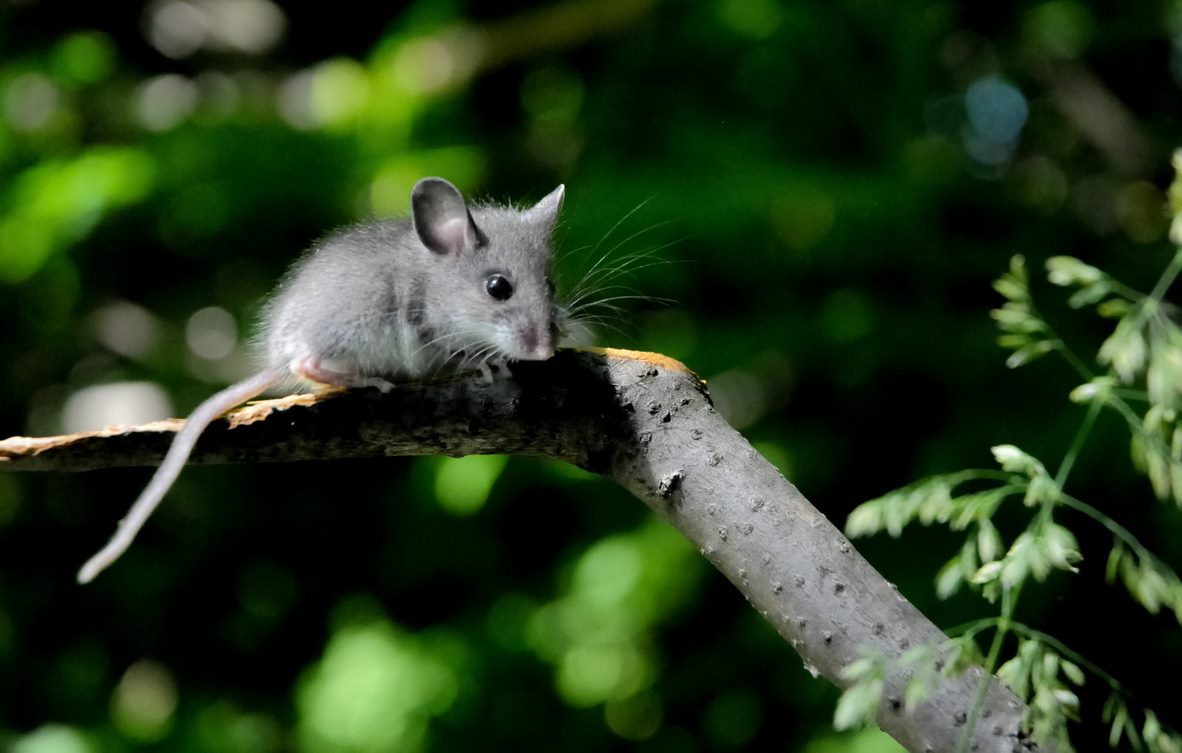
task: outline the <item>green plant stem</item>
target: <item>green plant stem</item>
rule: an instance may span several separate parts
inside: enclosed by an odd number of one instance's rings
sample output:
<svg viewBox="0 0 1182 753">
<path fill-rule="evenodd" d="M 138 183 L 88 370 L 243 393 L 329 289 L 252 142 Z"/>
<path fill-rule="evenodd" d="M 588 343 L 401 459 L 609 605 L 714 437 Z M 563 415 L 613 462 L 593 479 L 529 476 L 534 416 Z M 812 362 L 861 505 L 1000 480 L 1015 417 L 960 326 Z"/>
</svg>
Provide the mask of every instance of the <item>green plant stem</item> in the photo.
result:
<svg viewBox="0 0 1182 753">
<path fill-rule="evenodd" d="M 1103 404 L 1099 401 L 1091 401 L 1084 419 L 1074 437 L 1071 446 L 1065 455 L 1055 476 L 1055 484 L 1061 492 L 1084 444 L 1099 414 Z"/>
<path fill-rule="evenodd" d="M 1142 418 L 1122 400 L 1111 394 L 1106 404 L 1111 405 L 1126 421 L 1132 434 L 1139 435 L 1159 452 L 1166 455 L 1170 454 L 1170 449 L 1159 435 L 1144 431 Z"/>
<path fill-rule="evenodd" d="M 1083 656 L 1067 646 L 1055 637 L 1017 621 L 1009 621 L 1007 625 L 1009 630 L 1028 638 L 1036 640 L 1051 646 L 1061 655 L 1066 657 L 1103 681 L 1113 690 L 1127 696 L 1129 691 L 1113 676 Z M 991 617 L 973 621 L 949 630 L 950 634 L 972 635 L 992 627 L 1000 627 L 1001 617 Z"/>
<path fill-rule="evenodd" d="M 1054 348 L 1085 382 L 1089 382 L 1096 378 L 1094 374 L 1080 358 L 1069 348 L 1065 344 L 1058 336 L 1050 326 L 1046 324 L 1049 334 L 1053 337 L 1052 341 Z"/>
<path fill-rule="evenodd" d="M 998 660 L 1005 637 L 1012 623 L 1012 618 L 1021 586 L 1017 585 L 1014 589 L 1003 589 L 1002 602 L 1002 613 L 997 619 L 997 626 L 984 667 L 987 676 L 980 686 L 966 722 L 965 728 L 958 741 L 956 753 L 965 753 L 979 717 L 989 683 L 988 680 L 994 676 L 998 665 Z"/>
<path fill-rule="evenodd" d="M 1141 402 L 1149 402 L 1149 396 L 1147 392 L 1143 390 L 1138 390 L 1127 388 L 1113 388 L 1108 391 L 1110 395 L 1126 400 L 1133 400 Z"/>
<path fill-rule="evenodd" d="M 1145 547 L 1139 541 L 1133 534 L 1110 517 L 1096 508 L 1070 495 L 1064 494 L 1060 496 L 1062 504 L 1093 519 L 1107 529 L 1140 557 L 1154 561 L 1164 566 L 1164 564 Z"/>
<path fill-rule="evenodd" d="M 1182 270 L 1182 249 L 1178 249 L 1175 254 L 1150 293 L 1148 297 L 1158 303 L 1163 300 L 1164 296 L 1179 274 Z"/>
</svg>

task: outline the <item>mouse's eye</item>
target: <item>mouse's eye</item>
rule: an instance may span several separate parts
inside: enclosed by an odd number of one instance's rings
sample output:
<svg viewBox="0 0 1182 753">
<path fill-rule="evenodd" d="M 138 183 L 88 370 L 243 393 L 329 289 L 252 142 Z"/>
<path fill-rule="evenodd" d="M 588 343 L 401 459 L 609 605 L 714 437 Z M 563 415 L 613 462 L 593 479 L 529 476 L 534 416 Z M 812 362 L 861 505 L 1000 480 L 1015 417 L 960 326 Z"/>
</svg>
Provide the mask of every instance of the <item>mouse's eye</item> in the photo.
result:
<svg viewBox="0 0 1182 753">
<path fill-rule="evenodd" d="M 513 286 L 502 274 L 492 274 L 486 279 L 485 286 L 486 290 L 491 297 L 499 301 L 503 301 L 509 299 L 513 293 Z"/>
</svg>

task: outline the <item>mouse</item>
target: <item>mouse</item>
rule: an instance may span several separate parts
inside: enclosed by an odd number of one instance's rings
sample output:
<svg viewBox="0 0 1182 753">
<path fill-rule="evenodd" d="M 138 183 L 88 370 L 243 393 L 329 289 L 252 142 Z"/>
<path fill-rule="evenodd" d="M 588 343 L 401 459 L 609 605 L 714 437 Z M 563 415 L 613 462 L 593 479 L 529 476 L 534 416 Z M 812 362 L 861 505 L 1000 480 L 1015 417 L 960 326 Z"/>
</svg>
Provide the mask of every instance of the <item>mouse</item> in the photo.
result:
<svg viewBox="0 0 1182 753">
<path fill-rule="evenodd" d="M 350 225 L 317 240 L 291 267 L 263 305 L 255 345 L 260 354 L 260 370 L 203 401 L 184 422 L 152 478 L 121 521 L 109 542 L 80 568 L 77 581 L 87 584 L 125 552 L 177 479 L 202 433 L 218 416 L 274 387 L 301 382 L 349 388 L 375 388 L 385 393 L 402 383 L 440 374 L 478 371 L 487 378 L 510 361 L 544 361 L 554 355 L 563 317 L 551 278 L 552 238 L 566 190 L 562 184 L 529 208 L 468 202 L 453 184 L 440 177 L 425 177 L 412 186 L 409 216 Z"/>
</svg>

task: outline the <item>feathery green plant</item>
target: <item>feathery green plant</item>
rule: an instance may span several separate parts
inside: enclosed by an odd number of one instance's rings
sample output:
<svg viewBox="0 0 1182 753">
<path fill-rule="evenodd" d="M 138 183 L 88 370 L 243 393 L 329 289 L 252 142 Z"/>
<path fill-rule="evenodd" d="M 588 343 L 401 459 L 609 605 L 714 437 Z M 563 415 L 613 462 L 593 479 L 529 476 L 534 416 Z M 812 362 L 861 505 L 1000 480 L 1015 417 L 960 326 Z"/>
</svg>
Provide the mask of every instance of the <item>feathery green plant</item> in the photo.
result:
<svg viewBox="0 0 1182 753">
<path fill-rule="evenodd" d="M 1182 578 L 1110 515 L 1067 491 L 1071 472 L 1102 411 L 1115 411 L 1129 431 L 1134 466 L 1147 476 L 1155 496 L 1182 506 L 1182 333 L 1164 296 L 1182 269 L 1182 150 L 1173 158 L 1177 176 L 1169 194 L 1173 221 L 1170 238 L 1178 249 L 1148 295 L 1133 290 L 1101 270 L 1070 256 L 1055 256 L 1045 262 L 1049 283 L 1072 291 L 1066 303 L 1073 309 L 1091 308 L 1116 324 L 1093 358 L 1083 358 L 1068 347 L 1034 305 L 1024 258 L 1012 257 L 1009 270 L 993 285 L 1006 302 L 991 313 L 1000 331 L 999 344 L 1010 351 L 1006 364 L 1014 369 L 1046 354 L 1059 355 L 1083 381 L 1067 395 L 1070 401 L 1087 407 L 1081 424 L 1054 474 L 1038 459 L 1009 443 L 991 448 L 999 469 L 964 470 L 930 477 L 857 507 L 845 527 L 851 538 L 884 531 L 897 537 L 908 524 L 941 524 L 965 536 L 961 548 L 936 574 L 935 585 L 939 598 L 947 598 L 964 587 L 974 588 L 999 608 L 999 614 L 952 629 L 947 645 L 915 648 L 896 658 L 867 654 L 847 667 L 844 675 L 852 682 L 838 704 L 834 725 L 842 729 L 874 719 L 886 676 L 906 671 L 906 706 L 918 702 L 938 671 L 948 674 L 978 660 L 1028 703 L 1028 723 L 1036 738 L 1072 751 L 1066 722 L 1078 719 L 1079 701 L 1076 691 L 1091 672 L 1111 689 L 1103 714 L 1113 748 L 1125 741 L 1137 750 L 1164 753 L 1182 752 L 1182 735 L 1164 729 L 1151 709 L 1133 710 L 1119 681 L 1051 636 L 1013 619 L 1022 591 L 1045 580 L 1055 570 L 1077 573 L 1082 557 L 1072 526 L 1086 521 L 1106 528 L 1114 538 L 1107 560 L 1107 581 L 1118 582 L 1151 614 L 1168 609 L 1182 625 Z M 1002 505 L 1017 501 L 1029 510 L 1024 529 L 1008 543 L 992 520 Z M 991 633 L 987 654 L 982 658 L 976 641 Z M 972 729 L 979 709 L 974 707 L 965 727 Z"/>
</svg>

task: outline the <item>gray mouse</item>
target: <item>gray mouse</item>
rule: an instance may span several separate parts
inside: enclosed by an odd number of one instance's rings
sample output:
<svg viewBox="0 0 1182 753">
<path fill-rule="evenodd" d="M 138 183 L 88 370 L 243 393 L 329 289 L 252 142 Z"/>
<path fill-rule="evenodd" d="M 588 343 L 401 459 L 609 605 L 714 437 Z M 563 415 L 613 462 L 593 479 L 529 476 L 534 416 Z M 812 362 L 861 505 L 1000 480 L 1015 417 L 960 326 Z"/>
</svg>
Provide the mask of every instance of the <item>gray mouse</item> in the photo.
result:
<svg viewBox="0 0 1182 753">
<path fill-rule="evenodd" d="M 122 521 L 111 541 L 80 568 L 78 582 L 87 583 L 122 555 L 177 478 L 202 433 L 219 415 L 294 377 L 327 386 L 393 388 L 395 382 L 472 368 L 491 376 L 490 366 L 512 360 L 546 360 L 554 354 L 562 312 L 556 303 L 550 275 L 551 237 L 565 194 L 561 185 L 525 211 L 491 204 L 467 204 L 458 189 L 445 179 L 431 177 L 418 180 L 411 193 L 411 215 L 403 219 L 378 221 L 344 228 L 322 239 L 291 267 L 263 308 L 259 341 L 263 352 L 261 371 L 209 397 L 194 410 L 177 434 L 157 471 Z"/>
</svg>

